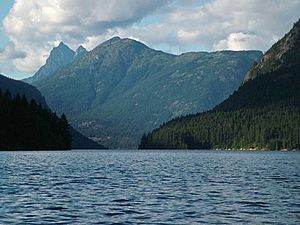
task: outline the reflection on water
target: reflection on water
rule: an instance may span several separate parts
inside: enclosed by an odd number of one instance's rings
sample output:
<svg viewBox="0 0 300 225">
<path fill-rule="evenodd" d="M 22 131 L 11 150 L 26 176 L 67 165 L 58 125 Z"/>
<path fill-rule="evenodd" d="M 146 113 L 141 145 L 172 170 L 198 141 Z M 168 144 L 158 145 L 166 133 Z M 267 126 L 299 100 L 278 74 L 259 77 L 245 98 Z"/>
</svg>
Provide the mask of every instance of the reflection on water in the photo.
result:
<svg viewBox="0 0 300 225">
<path fill-rule="evenodd" d="M 69 152 L 0 152 L 0 224 L 124 224 L 250 224 L 299 224 L 300 218 L 300 152 L 253 152 L 239 151 L 235 152 L 183 151 L 73 151 Z"/>
</svg>

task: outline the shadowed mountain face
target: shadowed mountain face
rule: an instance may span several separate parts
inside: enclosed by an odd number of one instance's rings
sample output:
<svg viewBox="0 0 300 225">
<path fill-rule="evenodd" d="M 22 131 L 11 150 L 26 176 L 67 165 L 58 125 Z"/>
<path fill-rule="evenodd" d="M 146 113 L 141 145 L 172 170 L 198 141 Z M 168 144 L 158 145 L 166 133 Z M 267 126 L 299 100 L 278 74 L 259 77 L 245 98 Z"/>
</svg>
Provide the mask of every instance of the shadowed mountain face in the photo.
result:
<svg viewBox="0 0 300 225">
<path fill-rule="evenodd" d="M 260 60 L 262 56 L 261 51 L 225 51 L 209 53 L 205 52 L 194 52 L 182 54 L 178 56 L 154 50 L 139 42 L 129 39 L 121 39 L 116 37 L 103 43 L 79 59 L 60 69 L 46 78 L 35 82 L 34 83 L 46 98 L 49 106 L 59 113 L 65 112 L 70 120 L 71 124 L 85 134 L 97 141 L 102 141 L 109 146 L 115 148 L 136 148 L 142 134 L 151 130 L 160 124 L 174 117 L 206 110 L 211 108 L 226 98 L 240 85 L 246 73 L 256 61 Z"/>
<path fill-rule="evenodd" d="M 176 119 L 169 122 L 147 135 L 143 136 L 140 147 L 144 149 L 151 148 L 187 148 L 206 149 L 210 148 L 225 149 L 250 148 L 275 150 L 276 149 L 300 149 L 300 36 L 300 19 L 294 26 L 291 31 L 275 44 L 266 53 L 260 62 L 250 70 L 246 77 L 246 82 L 235 92 L 227 99 L 210 111 Z"/>
<path fill-rule="evenodd" d="M 0 151 L 7 150 L 45 150 L 54 149 L 66 150 L 71 148 L 71 136 L 68 127 L 68 123 L 65 116 L 59 117 L 52 113 L 47 106 L 44 98 L 36 88 L 28 84 L 8 78 L 4 76 L 0 75 L 0 145 Z"/>
<path fill-rule="evenodd" d="M 45 109 L 49 110 L 44 97 L 41 94 L 37 88 L 29 84 L 23 82 L 8 78 L 2 75 L 0 75 L 0 89 L 4 94 L 8 89 L 11 94 L 12 94 L 12 98 L 13 98 L 18 95 L 23 96 L 24 94 L 26 98 L 29 103 L 34 99 L 37 104 L 41 104 L 42 108 L 47 108 Z M 72 148 L 75 149 L 104 149 L 105 147 L 87 138 L 77 131 L 72 127 L 70 127 L 70 133 L 72 137 Z M 32 144 L 32 147 L 38 145 L 34 143 L 34 138 L 32 137 L 33 140 L 30 140 Z M 13 128 L 18 130 L 21 125 L 22 124 L 16 124 L 18 125 Z M 49 148 L 46 149 L 48 149 L 56 145 L 53 145 L 49 144 Z"/>
<path fill-rule="evenodd" d="M 18 94 L 22 96 L 24 94 L 29 102 L 33 99 L 38 103 L 40 103 L 43 107 L 47 107 L 45 100 L 45 99 L 41 94 L 37 88 L 33 86 L 28 84 L 21 81 L 14 80 L 6 77 L 0 74 L 0 89 L 4 92 L 8 89 L 11 93 L 14 96 Z"/>
<path fill-rule="evenodd" d="M 265 54 L 259 63 L 248 72 L 245 78 L 245 85 L 241 86 L 237 92 L 217 107 L 217 109 L 228 110 L 236 109 L 246 107 L 260 107 L 273 104 L 278 104 L 291 105 L 299 107 L 300 105 L 300 28 L 300 19 L 287 34 L 270 48 Z M 253 80 L 254 82 L 249 82 Z"/>
</svg>

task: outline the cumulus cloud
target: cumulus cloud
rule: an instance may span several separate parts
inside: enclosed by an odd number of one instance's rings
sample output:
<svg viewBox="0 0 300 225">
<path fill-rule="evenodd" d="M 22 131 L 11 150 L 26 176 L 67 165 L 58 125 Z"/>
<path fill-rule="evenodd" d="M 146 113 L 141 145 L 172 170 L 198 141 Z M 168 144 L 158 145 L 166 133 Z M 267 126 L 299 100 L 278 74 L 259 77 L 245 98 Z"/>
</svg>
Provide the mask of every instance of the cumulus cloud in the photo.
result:
<svg viewBox="0 0 300 225">
<path fill-rule="evenodd" d="M 176 7 L 167 15 L 167 18 L 161 26 L 161 30 L 163 30 L 166 37 L 174 36 L 176 40 L 171 44 L 179 46 L 190 46 L 213 50 L 229 49 L 233 50 L 248 49 L 255 49 L 266 50 L 276 41 L 291 28 L 292 24 L 298 20 L 300 16 L 300 0 L 294 0 L 285 1 L 277 0 L 242 0 L 212 0 L 201 6 L 191 8 L 186 6 Z M 135 35 L 139 36 L 138 31 Z"/>
<path fill-rule="evenodd" d="M 269 44 L 265 42 L 265 39 L 257 35 L 253 34 L 246 34 L 242 32 L 237 32 L 239 33 L 233 33 L 229 34 L 227 38 L 223 40 L 221 40 L 217 43 L 214 44 L 213 48 L 216 50 L 230 49 L 231 50 L 253 50 L 256 46 L 260 46 L 264 48 L 262 49 L 266 49 L 269 45 Z"/>
<path fill-rule="evenodd" d="M 293 23 L 297 21 L 300 16 L 300 0 L 291 0 L 287 1 L 277 0 L 198 0 L 148 0 L 87 0 L 83 2 L 79 0 L 17 0 L 3 23 L 4 30 L 14 45 L 15 50 L 25 52 L 27 56 L 15 59 L 14 64 L 18 70 L 29 73 L 36 71 L 45 61 L 52 47 L 63 41 L 74 49 L 82 43 L 89 51 L 103 41 L 114 36 L 129 37 L 137 39 L 155 48 L 176 53 L 193 50 L 216 50 L 229 49 L 233 50 L 250 49 L 259 49 L 265 51 L 277 40 L 290 29 Z"/>
</svg>

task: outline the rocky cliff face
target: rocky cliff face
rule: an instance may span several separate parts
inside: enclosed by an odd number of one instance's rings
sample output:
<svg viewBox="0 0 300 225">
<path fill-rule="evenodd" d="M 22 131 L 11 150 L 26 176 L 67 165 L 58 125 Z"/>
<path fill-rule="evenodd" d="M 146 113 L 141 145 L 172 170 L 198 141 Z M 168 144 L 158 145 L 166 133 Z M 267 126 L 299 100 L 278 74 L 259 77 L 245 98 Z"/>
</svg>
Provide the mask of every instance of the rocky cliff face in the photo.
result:
<svg viewBox="0 0 300 225">
<path fill-rule="evenodd" d="M 260 62 L 255 66 L 246 74 L 245 81 L 251 80 L 258 76 L 258 75 L 262 75 L 276 70 L 282 67 L 286 67 L 291 66 L 300 61 L 300 56 L 299 52 L 300 46 L 300 19 L 294 25 L 290 32 L 289 32 L 280 40 L 271 47 L 264 55 Z"/>
</svg>

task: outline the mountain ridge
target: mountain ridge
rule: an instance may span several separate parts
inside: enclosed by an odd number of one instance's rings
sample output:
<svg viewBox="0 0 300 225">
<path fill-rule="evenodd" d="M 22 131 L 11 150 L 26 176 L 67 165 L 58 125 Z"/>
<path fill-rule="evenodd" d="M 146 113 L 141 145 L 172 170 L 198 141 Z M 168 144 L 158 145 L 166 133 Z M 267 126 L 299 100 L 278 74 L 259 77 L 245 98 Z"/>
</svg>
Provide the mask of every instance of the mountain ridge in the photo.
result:
<svg viewBox="0 0 300 225">
<path fill-rule="evenodd" d="M 297 61 L 300 55 L 300 50 L 299 31 L 300 23 L 298 21 L 289 33 L 272 46 L 270 50 L 265 53 L 264 60 L 261 60 L 259 64 L 253 67 L 247 75 L 246 80 L 230 97 L 209 111 L 174 119 L 160 126 L 160 128 L 156 129 L 142 137 L 139 148 L 144 149 L 166 149 L 164 148 L 176 149 L 180 148 L 187 149 L 266 149 L 270 150 L 291 149 L 300 149 L 300 106 L 300 78 L 299 74 L 300 68 L 300 60 Z M 290 48 L 282 54 L 282 49 L 278 47 L 283 43 L 290 42 L 288 39 L 297 40 Z"/>
<path fill-rule="evenodd" d="M 220 102 L 234 91 L 243 80 L 245 74 L 255 61 L 259 60 L 263 54 L 259 51 L 226 51 L 209 53 L 205 52 L 195 52 L 178 55 L 174 55 L 155 50 L 138 41 L 127 38 L 115 37 L 104 42 L 88 52 L 81 58 L 60 69 L 45 79 L 33 83 L 42 93 L 51 107 L 58 113 L 65 112 L 70 119 L 70 123 L 87 136 L 96 141 L 100 141 L 113 148 L 136 148 L 140 137 L 145 131 L 149 131 L 161 123 L 179 115 L 183 115 L 205 110 Z"/>
</svg>

